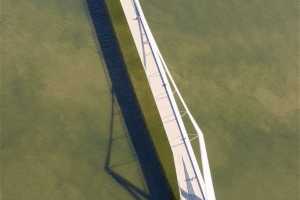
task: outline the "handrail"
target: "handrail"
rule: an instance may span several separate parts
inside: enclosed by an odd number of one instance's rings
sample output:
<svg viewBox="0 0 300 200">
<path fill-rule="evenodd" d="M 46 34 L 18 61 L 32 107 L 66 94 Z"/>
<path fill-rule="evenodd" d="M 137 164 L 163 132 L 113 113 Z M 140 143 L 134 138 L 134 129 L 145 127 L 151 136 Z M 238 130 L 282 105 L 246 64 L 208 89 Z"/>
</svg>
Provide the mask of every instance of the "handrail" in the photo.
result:
<svg viewBox="0 0 300 200">
<path fill-rule="evenodd" d="M 178 108 L 171 88 L 162 63 L 158 54 L 159 50 L 157 46 L 154 38 L 146 20 L 140 5 L 139 1 L 135 0 L 132 0 L 136 9 L 138 16 L 142 23 L 141 23 L 145 32 L 145 34 L 149 42 L 149 45 L 151 49 L 153 55 L 155 59 L 154 59 L 158 68 L 158 70 L 163 81 L 163 84 L 165 84 L 165 88 L 169 99 L 170 100 L 172 109 L 181 132 L 182 138 L 184 138 L 188 137 L 187 134 L 186 129 L 185 127 Z M 191 161 L 194 173 L 197 178 L 197 181 L 200 187 L 201 189 L 202 187 L 201 193 L 202 191 L 203 196 L 206 196 L 205 192 L 206 191 L 202 189 L 205 188 L 205 185 L 204 180 L 200 171 L 199 166 L 195 166 L 194 163 L 197 163 L 197 160 L 192 158 L 190 154 L 190 149 L 187 144 L 185 140 L 184 139 L 183 144 L 186 146 L 189 158 Z"/>
<path fill-rule="evenodd" d="M 209 194 L 209 200 L 214 200 L 216 199 L 211 174 L 206 147 L 204 137 L 204 135 L 201 129 L 191 113 L 182 96 L 170 72 L 163 58 L 159 51 L 160 57 L 161 59 L 166 72 L 170 80 L 173 87 L 174 87 L 175 91 L 185 110 L 198 136 L 200 149 L 201 157 L 203 172 L 204 179 L 206 187 L 206 192 L 208 196 Z"/>
<path fill-rule="evenodd" d="M 132 0 L 139 19 L 143 28 L 148 41 L 153 56 L 161 78 L 165 87 L 166 92 L 171 104 L 171 106 L 182 135 L 182 138 L 188 137 L 188 135 L 176 102 L 171 86 L 174 88 L 175 92 L 184 108 L 196 132 L 198 137 L 200 150 L 203 173 L 203 177 L 198 165 L 194 165 L 195 161 L 197 164 L 197 160 L 192 159 L 190 152 L 191 150 L 193 154 L 190 143 L 188 146 L 185 139 L 182 141 L 186 147 L 188 154 L 192 164 L 193 169 L 197 178 L 198 183 L 201 189 L 201 191 L 205 199 L 210 200 L 216 200 L 213 184 L 206 147 L 203 133 L 200 127 L 191 113 L 180 92 L 170 72 L 164 59 L 161 54 L 156 42 L 146 20 L 140 4 L 139 0 Z M 171 85 L 169 82 L 170 79 Z"/>
</svg>

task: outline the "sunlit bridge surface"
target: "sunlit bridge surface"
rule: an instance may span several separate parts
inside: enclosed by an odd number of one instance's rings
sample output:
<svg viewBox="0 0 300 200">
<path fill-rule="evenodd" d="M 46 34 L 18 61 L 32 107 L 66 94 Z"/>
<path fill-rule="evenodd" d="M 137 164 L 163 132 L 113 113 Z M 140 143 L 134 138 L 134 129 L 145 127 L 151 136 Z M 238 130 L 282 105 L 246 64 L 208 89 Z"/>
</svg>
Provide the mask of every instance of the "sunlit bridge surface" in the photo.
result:
<svg viewBox="0 0 300 200">
<path fill-rule="evenodd" d="M 179 191 L 181 199 L 192 200 L 215 200 L 215 195 L 207 155 L 203 134 L 197 123 L 193 117 L 184 101 L 158 48 L 144 15 L 140 4 L 138 0 L 120 0 L 140 57 L 154 98 L 172 150 L 176 172 Z M 191 140 L 198 140 L 200 148 L 202 165 L 202 171 L 201 171 L 191 144 Z M 196 134 L 192 135 L 188 135 L 184 122 L 181 116 L 187 114 L 195 130 Z M 179 103 L 184 107 L 184 111 L 180 111 L 174 96 L 179 98 Z"/>
</svg>

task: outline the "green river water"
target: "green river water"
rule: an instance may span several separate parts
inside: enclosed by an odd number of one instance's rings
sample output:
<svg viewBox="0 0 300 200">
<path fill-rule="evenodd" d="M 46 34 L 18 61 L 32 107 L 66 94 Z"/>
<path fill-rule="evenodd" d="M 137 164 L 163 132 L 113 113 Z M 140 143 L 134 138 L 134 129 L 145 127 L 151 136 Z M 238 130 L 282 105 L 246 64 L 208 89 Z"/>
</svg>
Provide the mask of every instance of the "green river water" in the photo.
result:
<svg viewBox="0 0 300 200">
<path fill-rule="evenodd" d="M 54 0 L 50 1 L 32 0 L 1 0 L 0 11 L 0 52 L 0 95 L 0 135 L 0 200 L 127 200 L 134 199 L 126 188 L 127 184 L 119 184 L 114 177 L 107 173 L 104 167 L 108 165 L 118 175 L 141 190 L 148 192 L 117 103 L 113 101 L 110 90 L 110 83 L 105 74 L 105 65 L 102 58 L 85 0 Z M 298 152 L 299 134 L 297 130 L 299 111 L 297 96 L 299 89 L 297 81 L 299 77 L 297 56 L 298 48 L 297 28 L 298 18 L 297 2 L 292 0 L 257 0 L 253 1 L 239 0 L 222 1 L 194 0 L 142 0 L 142 4 L 154 34 L 174 76 L 192 111 L 204 131 L 215 184 L 217 198 L 224 200 L 276 200 L 297 199 L 299 178 Z M 109 149 L 111 138 L 113 143 Z"/>
</svg>

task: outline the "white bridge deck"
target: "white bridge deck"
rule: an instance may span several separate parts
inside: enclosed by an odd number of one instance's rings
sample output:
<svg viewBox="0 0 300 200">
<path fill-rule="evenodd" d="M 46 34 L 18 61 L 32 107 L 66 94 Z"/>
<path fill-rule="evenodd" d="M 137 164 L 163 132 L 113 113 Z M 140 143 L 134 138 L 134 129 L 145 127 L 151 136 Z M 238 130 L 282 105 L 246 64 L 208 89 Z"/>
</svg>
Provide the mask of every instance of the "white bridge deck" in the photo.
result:
<svg viewBox="0 0 300 200">
<path fill-rule="evenodd" d="M 170 145 L 172 150 L 176 172 L 180 196 L 181 199 L 190 200 L 215 200 L 214 190 L 212 184 L 208 161 L 202 161 L 204 174 L 202 175 L 197 161 L 188 135 L 179 110 L 174 97 L 174 86 L 169 83 L 170 75 L 165 63 L 161 55 L 145 18 L 141 8 L 140 3 L 136 0 L 120 0 L 131 32 L 140 57 L 153 95 Z M 207 159 L 204 141 L 200 128 L 201 135 L 198 135 L 200 141 L 201 159 Z M 188 110 L 187 110 L 189 117 L 191 116 Z M 192 123 L 196 123 L 193 119 L 192 119 Z M 202 154 L 203 150 L 205 151 L 203 156 Z"/>
</svg>

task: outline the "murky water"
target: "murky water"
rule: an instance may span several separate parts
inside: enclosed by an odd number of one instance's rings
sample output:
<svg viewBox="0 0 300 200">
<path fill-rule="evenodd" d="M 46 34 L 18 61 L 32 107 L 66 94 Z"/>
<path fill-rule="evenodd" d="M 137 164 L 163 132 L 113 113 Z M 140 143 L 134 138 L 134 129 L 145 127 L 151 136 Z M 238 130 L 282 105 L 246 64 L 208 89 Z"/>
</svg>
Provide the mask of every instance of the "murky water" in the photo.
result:
<svg viewBox="0 0 300 200">
<path fill-rule="evenodd" d="M 202 0 L 149 0 L 142 0 L 142 4 L 155 36 L 162 51 L 180 88 L 205 134 L 214 177 L 216 194 L 218 199 L 227 200 L 274 200 L 297 199 L 299 182 L 298 173 L 299 169 L 298 154 L 299 134 L 297 130 L 299 115 L 299 101 L 297 101 L 299 73 L 297 75 L 298 29 L 298 7 L 296 1 L 265 0 L 257 1 L 234 0 L 228 1 Z"/>
<path fill-rule="evenodd" d="M 3 0 L 1 9 L 0 36 L 1 41 L 0 102 L 1 107 L 0 152 L 0 200 L 41 199 L 73 199 L 112 199 L 127 200 L 147 195 L 148 189 L 124 120 L 121 109 L 111 93 L 111 85 L 105 71 L 104 59 L 99 53 L 99 48 L 86 1 L 82 0 L 49 1 L 31 0 Z M 297 7 L 294 2 L 264 0 L 251 2 L 237 0 L 222 2 L 216 1 L 180 0 L 148 1 L 142 0 L 145 11 L 158 42 L 181 89 L 205 133 L 218 199 L 269 200 L 296 199 L 298 180 L 298 135 L 297 130 L 299 107 L 297 103 L 297 29 Z"/>
<path fill-rule="evenodd" d="M 139 162 L 138 155 L 132 142 L 122 110 L 118 103 L 121 97 L 115 97 L 112 93 L 110 79 L 107 74 L 105 63 L 100 50 L 87 4 L 85 0 L 59 1 L 46 1 L 32 0 L 28 1 L 2 0 L 3 20 L 1 24 L 1 78 L 1 114 L 0 185 L 0 200 L 40 199 L 71 200 L 94 199 L 114 199 L 127 200 L 142 197 L 147 197 L 149 193 Z"/>
</svg>

